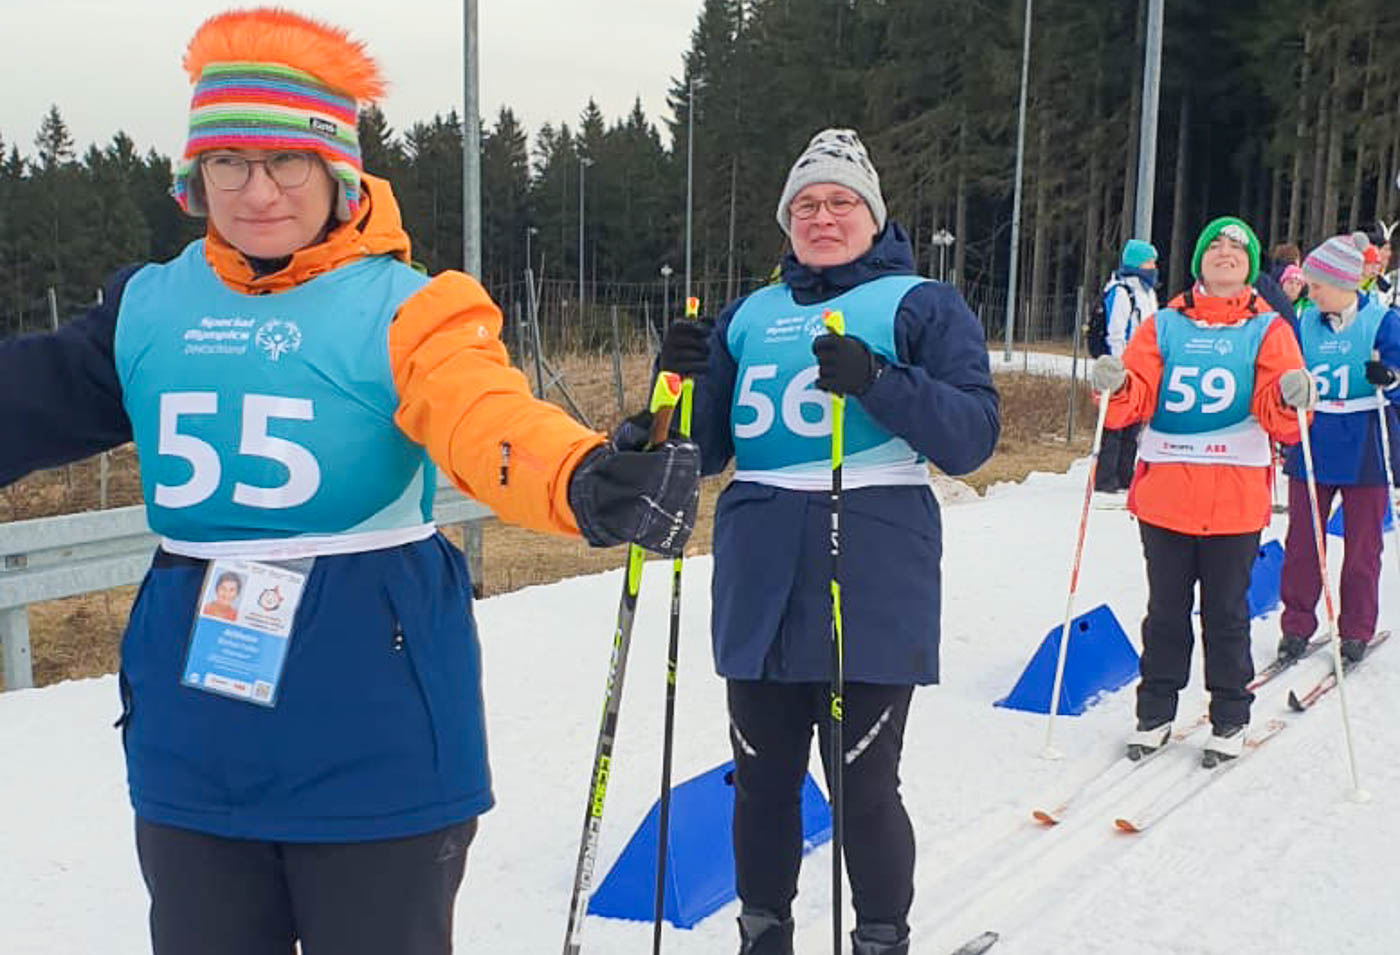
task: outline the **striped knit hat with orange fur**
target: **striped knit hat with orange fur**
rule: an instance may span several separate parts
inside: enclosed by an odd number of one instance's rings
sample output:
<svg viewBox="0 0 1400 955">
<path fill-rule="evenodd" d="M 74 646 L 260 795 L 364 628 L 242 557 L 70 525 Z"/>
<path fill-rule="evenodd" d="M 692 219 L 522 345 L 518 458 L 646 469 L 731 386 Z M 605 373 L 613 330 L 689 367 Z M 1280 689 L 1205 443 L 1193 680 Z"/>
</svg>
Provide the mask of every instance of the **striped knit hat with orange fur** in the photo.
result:
<svg viewBox="0 0 1400 955">
<path fill-rule="evenodd" d="M 365 53 L 363 43 L 350 40 L 346 31 L 276 7 L 225 12 L 204 21 L 191 40 L 182 63 L 194 85 L 187 144 L 176 171 L 172 193 L 183 209 L 194 216 L 207 215 L 201 189 L 190 189 L 199 154 L 215 149 L 306 150 L 323 158 L 338 183 L 336 213 L 340 221 L 349 221 L 358 213 L 362 167 L 357 130 L 358 109 L 382 95 L 385 87 L 374 61 Z"/>
</svg>

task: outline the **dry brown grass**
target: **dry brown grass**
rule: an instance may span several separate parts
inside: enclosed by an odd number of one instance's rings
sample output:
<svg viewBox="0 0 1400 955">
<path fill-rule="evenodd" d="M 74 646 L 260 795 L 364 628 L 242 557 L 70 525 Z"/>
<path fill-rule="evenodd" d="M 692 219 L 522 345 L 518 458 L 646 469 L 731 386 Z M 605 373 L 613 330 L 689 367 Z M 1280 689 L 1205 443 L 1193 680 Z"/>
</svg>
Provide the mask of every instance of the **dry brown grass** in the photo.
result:
<svg viewBox="0 0 1400 955">
<path fill-rule="evenodd" d="M 981 469 L 961 479 L 980 491 L 997 482 L 1019 480 L 1032 471 L 1063 471 L 1074 458 L 1087 452 L 1095 408 L 1082 384 L 1076 410 L 1075 442 L 1065 444 L 1067 395 L 1065 379 L 1011 372 L 996 376 L 1002 399 L 1002 435 L 995 454 Z M 115 672 L 120 636 L 135 593 L 134 586 L 30 607 L 30 626 L 36 685 Z M 489 595 L 622 566 L 624 549 L 594 550 L 577 540 L 555 538 L 492 521 L 483 526 L 484 592 Z M 0 492 L 0 521 L 18 520 L 97 507 L 97 459 L 91 459 L 64 469 L 33 475 Z M 606 430 L 620 420 L 610 357 L 569 356 L 552 363 L 595 426 Z M 113 452 L 109 489 L 109 507 L 140 502 L 140 488 L 134 452 L 128 447 Z M 699 521 L 688 553 L 708 553 L 715 499 L 728 477 L 722 475 L 703 482 Z M 648 379 L 648 357 L 640 354 L 624 357 L 625 409 L 640 408 L 647 397 L 638 383 Z M 556 388 L 549 398 L 563 404 Z"/>
</svg>

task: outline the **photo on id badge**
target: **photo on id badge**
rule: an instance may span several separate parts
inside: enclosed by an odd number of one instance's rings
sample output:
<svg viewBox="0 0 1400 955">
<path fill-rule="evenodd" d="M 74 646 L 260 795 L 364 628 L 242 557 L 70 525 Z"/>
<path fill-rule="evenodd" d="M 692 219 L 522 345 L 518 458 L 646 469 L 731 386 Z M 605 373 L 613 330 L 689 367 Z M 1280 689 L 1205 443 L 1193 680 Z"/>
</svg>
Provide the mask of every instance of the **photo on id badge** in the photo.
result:
<svg viewBox="0 0 1400 955">
<path fill-rule="evenodd" d="M 291 635 L 292 623 L 311 561 L 273 564 L 238 560 L 214 560 L 210 562 L 201 591 L 200 608 L 192 628 L 182 683 L 189 687 L 265 706 L 274 706 Z"/>
</svg>

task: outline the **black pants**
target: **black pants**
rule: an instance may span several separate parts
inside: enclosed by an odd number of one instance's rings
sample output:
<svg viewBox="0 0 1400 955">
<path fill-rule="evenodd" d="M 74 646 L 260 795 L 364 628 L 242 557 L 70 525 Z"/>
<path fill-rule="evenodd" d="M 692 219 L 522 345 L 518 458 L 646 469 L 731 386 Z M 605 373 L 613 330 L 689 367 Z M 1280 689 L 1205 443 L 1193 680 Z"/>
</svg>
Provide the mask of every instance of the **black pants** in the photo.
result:
<svg viewBox="0 0 1400 955">
<path fill-rule="evenodd" d="M 1113 430 L 1105 429 L 1103 433 L 1099 459 L 1095 477 L 1095 490 L 1110 492 L 1126 489 L 1131 483 L 1134 472 L 1138 447 L 1138 436 L 1141 424 L 1133 424 L 1121 429 Z"/>
<path fill-rule="evenodd" d="M 1194 639 L 1192 616 L 1196 585 L 1199 581 L 1206 686 L 1210 693 L 1210 719 L 1217 726 L 1247 723 L 1253 696 L 1244 688 L 1254 675 L 1246 594 L 1261 533 L 1206 536 L 1186 535 L 1142 522 L 1140 529 L 1146 561 L 1149 592 L 1147 613 L 1142 629 L 1141 682 L 1138 689 L 1137 717 L 1152 724 L 1175 717 L 1178 692 L 1188 684 Z"/>
<path fill-rule="evenodd" d="M 745 905 L 788 918 L 797 887 L 803 841 L 800 811 L 801 788 L 809 761 L 812 724 L 818 725 L 823 763 L 828 774 L 828 685 L 730 680 L 727 688 L 735 766 L 734 842 L 738 896 Z M 846 766 L 843 782 L 845 859 L 858 923 L 889 923 L 905 934 L 913 896 L 914 835 L 899 793 L 898 767 L 913 686 L 845 684 L 843 736 Z"/>
<path fill-rule="evenodd" d="M 357 843 L 279 843 L 228 839 L 137 819 L 136 838 L 139 860 L 151 898 L 150 925 L 154 955 L 291 955 L 299 939 L 301 955 L 445 955 L 451 951 L 453 902 L 464 874 L 467 850 L 477 829 L 475 819 L 416 837 Z"/>
</svg>

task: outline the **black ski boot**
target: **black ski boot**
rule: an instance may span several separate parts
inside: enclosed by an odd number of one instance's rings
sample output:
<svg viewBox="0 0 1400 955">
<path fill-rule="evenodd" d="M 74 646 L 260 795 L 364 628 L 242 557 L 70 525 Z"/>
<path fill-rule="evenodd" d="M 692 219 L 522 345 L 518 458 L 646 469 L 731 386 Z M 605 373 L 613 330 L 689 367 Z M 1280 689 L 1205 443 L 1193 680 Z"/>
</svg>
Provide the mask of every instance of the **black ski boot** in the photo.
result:
<svg viewBox="0 0 1400 955">
<path fill-rule="evenodd" d="M 1212 736 L 1204 748 L 1201 764 L 1204 768 L 1211 769 L 1223 762 L 1237 758 L 1242 753 L 1246 726 L 1242 724 L 1214 726 Z"/>
<path fill-rule="evenodd" d="M 1284 634 L 1279 641 L 1277 653 L 1279 658 L 1286 661 L 1294 661 L 1300 658 L 1306 650 L 1309 640 L 1307 636 Z"/>
<path fill-rule="evenodd" d="M 1135 762 L 1162 748 L 1170 738 L 1172 723 L 1170 719 L 1158 722 L 1138 719 L 1136 731 L 1129 738 L 1127 746 L 1127 757 Z"/>
<path fill-rule="evenodd" d="M 1364 657 L 1368 648 L 1368 641 L 1356 638 L 1343 638 L 1340 647 L 1341 655 L 1345 662 L 1354 664 L 1360 662 Z"/>
<path fill-rule="evenodd" d="M 865 923 L 857 927 L 851 934 L 853 955 L 909 955 L 909 939 L 907 930 L 901 931 L 897 926 L 885 923 Z"/>
<path fill-rule="evenodd" d="M 794 955 L 793 943 L 794 923 L 791 917 L 783 918 L 762 910 L 745 908 L 737 920 L 741 941 L 739 955 Z"/>
</svg>

